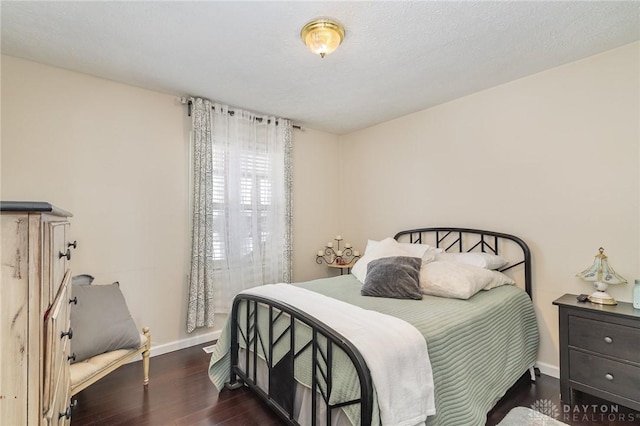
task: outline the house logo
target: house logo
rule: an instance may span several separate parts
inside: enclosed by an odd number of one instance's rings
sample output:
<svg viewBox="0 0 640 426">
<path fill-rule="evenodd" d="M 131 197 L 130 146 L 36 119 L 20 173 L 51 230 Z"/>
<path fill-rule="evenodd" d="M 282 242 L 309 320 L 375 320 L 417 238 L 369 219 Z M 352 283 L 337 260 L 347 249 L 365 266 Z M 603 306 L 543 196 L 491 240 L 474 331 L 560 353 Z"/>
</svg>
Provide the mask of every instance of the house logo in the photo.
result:
<svg viewBox="0 0 640 426">
<path fill-rule="evenodd" d="M 537 421 L 536 424 L 545 424 L 545 420 L 552 420 L 549 417 L 553 419 L 558 418 L 560 414 L 558 407 L 549 399 L 538 399 L 530 406 L 532 410 L 530 414 L 533 420 Z"/>
</svg>

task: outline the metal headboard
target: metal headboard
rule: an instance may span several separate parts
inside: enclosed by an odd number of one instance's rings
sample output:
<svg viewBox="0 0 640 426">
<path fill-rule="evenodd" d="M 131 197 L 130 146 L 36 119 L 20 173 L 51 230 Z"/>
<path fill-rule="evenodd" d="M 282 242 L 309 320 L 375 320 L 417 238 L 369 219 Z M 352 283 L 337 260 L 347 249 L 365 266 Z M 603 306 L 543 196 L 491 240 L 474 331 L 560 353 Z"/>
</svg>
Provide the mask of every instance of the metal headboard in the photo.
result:
<svg viewBox="0 0 640 426">
<path fill-rule="evenodd" d="M 504 245 L 504 240 L 513 242 L 522 249 L 522 255 L 518 259 L 509 262 L 505 267 L 499 270 L 503 272 L 512 269 L 520 265 L 524 266 L 524 280 L 525 290 L 532 300 L 531 254 L 528 246 L 521 238 L 511 235 L 498 232 L 464 228 L 434 227 L 400 231 L 393 237 L 399 241 L 408 239 L 410 243 L 423 244 L 428 244 L 449 252 L 468 252 L 477 251 L 491 253 L 499 255 Z"/>
</svg>

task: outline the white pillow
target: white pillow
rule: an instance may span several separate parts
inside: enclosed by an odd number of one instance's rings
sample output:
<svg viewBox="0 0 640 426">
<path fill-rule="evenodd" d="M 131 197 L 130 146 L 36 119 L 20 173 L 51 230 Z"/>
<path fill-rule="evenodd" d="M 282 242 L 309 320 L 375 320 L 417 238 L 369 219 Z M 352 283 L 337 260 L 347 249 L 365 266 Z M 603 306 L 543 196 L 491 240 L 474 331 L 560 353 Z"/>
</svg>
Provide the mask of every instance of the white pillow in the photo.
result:
<svg viewBox="0 0 640 426">
<path fill-rule="evenodd" d="M 437 256 L 441 253 L 443 253 L 443 249 L 437 248 L 429 247 L 424 253 L 422 256 L 422 261 L 423 265 L 430 262 L 435 261 Z"/>
<path fill-rule="evenodd" d="M 491 283 L 494 278 L 493 271 L 462 263 L 457 263 L 445 261 L 433 261 L 422 265 L 420 272 L 420 285 L 421 289 L 424 294 L 450 298 L 464 299 L 468 299 Z"/>
<path fill-rule="evenodd" d="M 465 252 L 463 253 L 441 253 L 436 256 L 436 261 L 445 261 L 466 264 L 487 269 L 496 270 L 506 265 L 509 261 L 500 256 L 488 253 L 480 252 Z"/>
<path fill-rule="evenodd" d="M 493 270 L 489 272 L 491 272 L 493 276 L 492 280 L 482 289 L 487 290 L 504 285 L 514 285 L 515 281 L 511 278 L 503 273 Z"/>
<path fill-rule="evenodd" d="M 426 251 L 431 250 L 435 249 L 429 245 L 424 244 L 402 243 L 398 242 L 392 238 L 386 238 L 396 241 L 397 245 L 408 252 L 411 253 L 412 257 L 423 257 Z M 368 241 L 365 252 L 370 249 L 374 248 L 381 241 L 369 240 Z M 439 250 L 442 252 L 442 249 L 436 249 Z"/>
<path fill-rule="evenodd" d="M 350 271 L 360 282 L 364 284 L 366 277 L 368 263 L 375 259 L 398 256 L 415 257 L 422 257 L 415 255 L 401 247 L 395 239 L 391 238 L 387 238 L 381 241 L 377 241 L 369 240 L 365 249 L 365 253 L 355 264 Z"/>
<path fill-rule="evenodd" d="M 402 243 L 398 243 L 399 246 L 405 250 L 411 253 L 414 257 L 418 257 L 422 258 L 425 253 L 430 250 L 435 249 L 430 246 L 425 244 Z"/>
</svg>

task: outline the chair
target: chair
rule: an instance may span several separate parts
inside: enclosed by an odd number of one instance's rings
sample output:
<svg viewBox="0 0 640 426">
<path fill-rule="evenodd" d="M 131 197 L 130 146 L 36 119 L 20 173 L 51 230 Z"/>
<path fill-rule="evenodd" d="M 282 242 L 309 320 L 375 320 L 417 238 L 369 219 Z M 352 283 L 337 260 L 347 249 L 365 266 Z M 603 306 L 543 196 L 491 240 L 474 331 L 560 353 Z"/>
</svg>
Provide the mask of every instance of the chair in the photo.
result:
<svg viewBox="0 0 640 426">
<path fill-rule="evenodd" d="M 133 349 L 121 349 L 97 355 L 82 361 L 70 365 L 71 389 L 71 397 L 128 362 L 138 355 L 142 354 L 143 368 L 143 385 L 148 387 L 149 379 L 149 364 L 151 341 L 149 327 L 143 327 L 140 337 L 140 347 Z"/>
<path fill-rule="evenodd" d="M 68 358 L 74 361 L 70 366 L 71 395 L 74 395 L 140 355 L 143 361 L 143 385 L 147 387 L 149 380 L 149 362 L 151 343 L 149 327 L 143 327 L 141 335 L 130 313 L 118 282 L 106 285 L 92 285 L 93 279 L 91 275 L 84 274 L 73 277 L 72 283 L 71 328 L 73 332 L 71 343 L 72 355 Z"/>
</svg>

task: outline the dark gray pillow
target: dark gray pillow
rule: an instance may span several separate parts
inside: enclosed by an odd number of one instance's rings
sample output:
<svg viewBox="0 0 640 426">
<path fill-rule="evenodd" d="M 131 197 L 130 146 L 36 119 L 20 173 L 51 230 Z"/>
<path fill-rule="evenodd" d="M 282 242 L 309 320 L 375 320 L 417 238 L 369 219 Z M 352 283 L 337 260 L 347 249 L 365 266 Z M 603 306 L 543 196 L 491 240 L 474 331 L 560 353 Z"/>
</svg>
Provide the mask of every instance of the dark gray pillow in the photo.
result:
<svg viewBox="0 0 640 426">
<path fill-rule="evenodd" d="M 377 259 L 370 262 L 367 267 L 367 273 L 365 281 L 361 290 L 361 295 L 368 296 L 418 300 L 422 299 L 422 293 L 419 284 L 419 273 L 421 265 L 421 259 L 416 257 L 397 256 Z"/>
<path fill-rule="evenodd" d="M 72 298 L 77 296 L 77 304 L 72 304 L 70 318 L 73 335 L 71 342 L 71 352 L 76 354 L 75 363 L 99 354 L 119 349 L 136 348 L 140 346 L 140 336 L 126 304 L 118 283 L 108 285 L 73 285 L 72 292 Z"/>
</svg>

